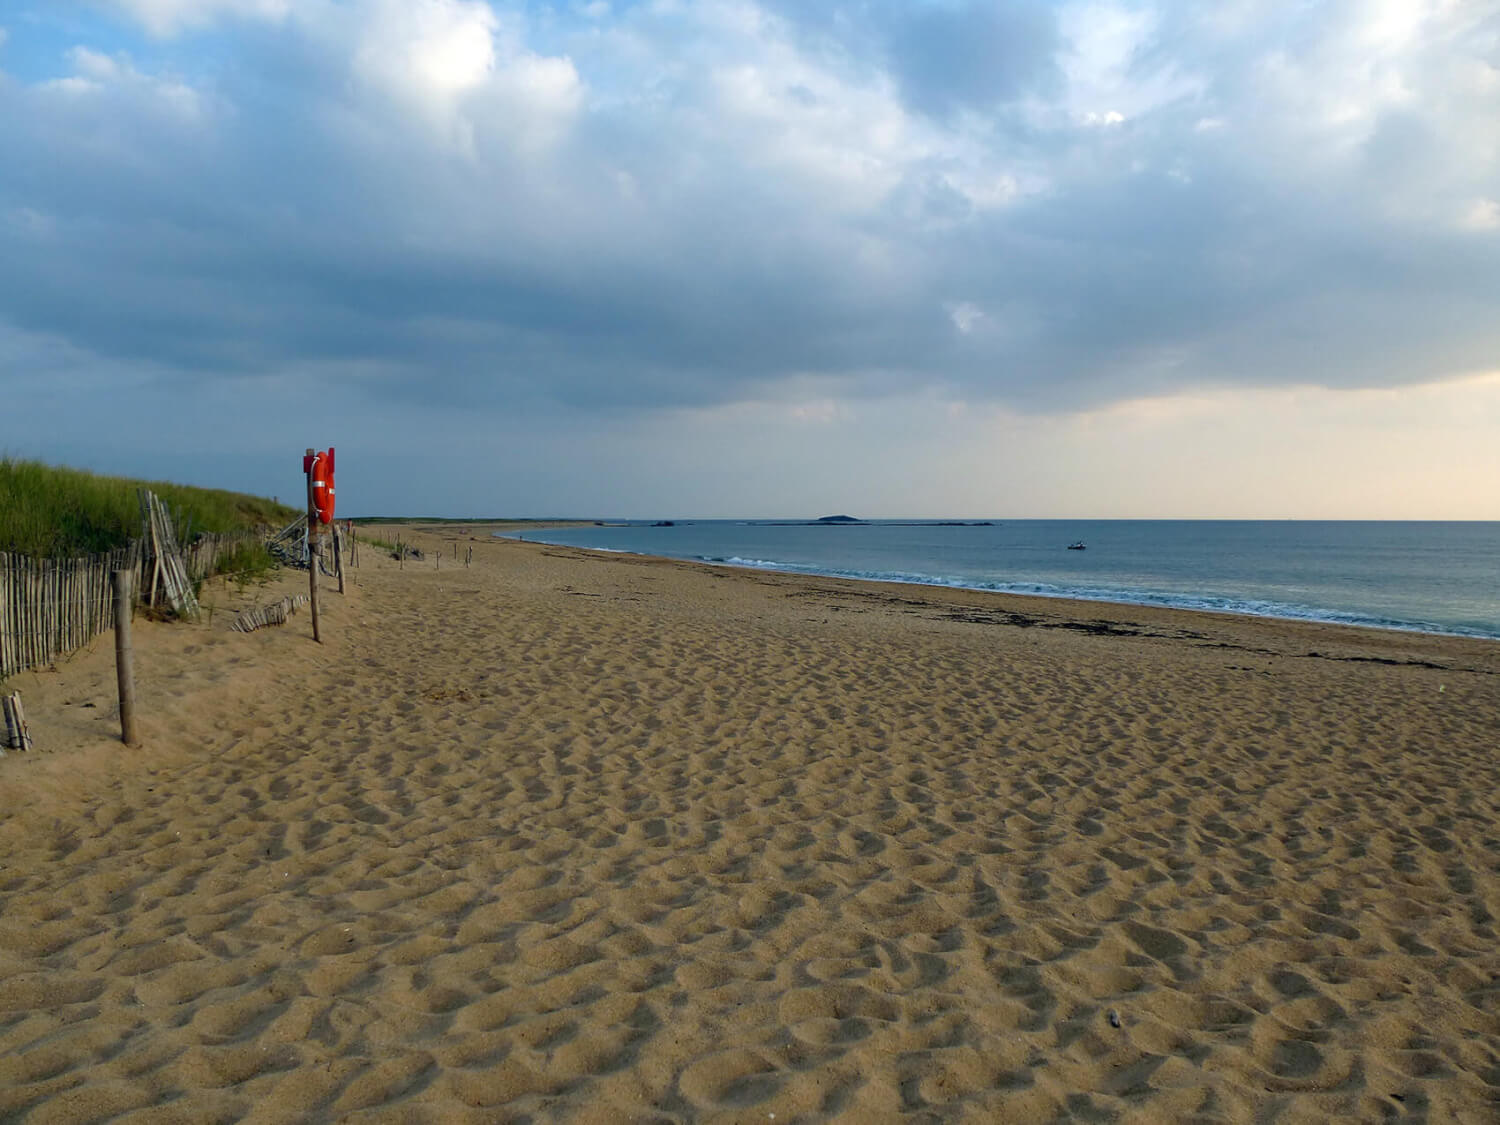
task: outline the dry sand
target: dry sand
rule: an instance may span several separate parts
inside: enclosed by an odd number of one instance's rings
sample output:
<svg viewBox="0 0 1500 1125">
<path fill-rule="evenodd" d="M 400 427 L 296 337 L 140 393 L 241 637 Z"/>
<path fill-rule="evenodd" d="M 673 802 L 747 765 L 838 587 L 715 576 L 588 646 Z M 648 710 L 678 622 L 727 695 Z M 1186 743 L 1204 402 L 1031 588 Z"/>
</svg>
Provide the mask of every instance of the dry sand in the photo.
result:
<svg viewBox="0 0 1500 1125">
<path fill-rule="evenodd" d="M 211 626 L 136 626 L 145 748 L 119 746 L 109 638 L 51 672 L 17 677 L 41 750 L 0 761 L 0 1115 L 18 1120 L 747 1121 L 1149 1121 L 1500 1120 L 1500 778 L 1500 644 L 751 573 L 476 539 L 474 568 L 455 567 L 450 545 L 470 528 L 416 534 L 448 556 L 399 569 L 368 547 L 347 596 L 325 595 L 326 645 L 312 645 L 308 616 L 246 636 L 225 631 L 227 590 Z M 287 576 L 252 601 L 299 589 L 306 576 Z"/>
</svg>

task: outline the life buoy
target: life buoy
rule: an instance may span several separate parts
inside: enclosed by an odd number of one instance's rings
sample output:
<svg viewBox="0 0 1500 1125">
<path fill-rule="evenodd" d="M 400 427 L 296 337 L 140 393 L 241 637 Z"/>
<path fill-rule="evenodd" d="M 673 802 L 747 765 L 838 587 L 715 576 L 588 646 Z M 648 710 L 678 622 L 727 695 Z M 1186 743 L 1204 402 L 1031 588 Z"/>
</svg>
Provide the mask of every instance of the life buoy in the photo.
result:
<svg viewBox="0 0 1500 1125">
<path fill-rule="evenodd" d="M 335 506 L 335 493 L 333 467 L 331 450 L 327 453 L 317 453 L 313 459 L 311 469 L 313 497 L 313 504 L 320 521 L 325 524 L 333 522 Z"/>
</svg>

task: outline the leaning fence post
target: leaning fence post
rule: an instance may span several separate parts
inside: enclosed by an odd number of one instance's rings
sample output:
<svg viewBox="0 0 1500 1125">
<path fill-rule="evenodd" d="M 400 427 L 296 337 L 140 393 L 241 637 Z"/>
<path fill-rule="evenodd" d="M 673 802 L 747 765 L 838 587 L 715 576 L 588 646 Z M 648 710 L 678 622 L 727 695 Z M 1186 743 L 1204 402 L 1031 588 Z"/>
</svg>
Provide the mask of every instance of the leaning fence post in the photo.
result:
<svg viewBox="0 0 1500 1125">
<path fill-rule="evenodd" d="M 335 570 L 338 583 L 338 590 L 341 595 L 345 593 L 344 554 L 341 534 L 336 522 L 331 529 L 332 544 Z"/>
<path fill-rule="evenodd" d="M 115 618 L 115 644 L 122 741 L 128 746 L 134 747 L 140 745 L 135 720 L 135 691 L 133 677 L 133 652 L 130 628 L 132 608 L 132 570 L 117 569 L 112 572 Z"/>
</svg>

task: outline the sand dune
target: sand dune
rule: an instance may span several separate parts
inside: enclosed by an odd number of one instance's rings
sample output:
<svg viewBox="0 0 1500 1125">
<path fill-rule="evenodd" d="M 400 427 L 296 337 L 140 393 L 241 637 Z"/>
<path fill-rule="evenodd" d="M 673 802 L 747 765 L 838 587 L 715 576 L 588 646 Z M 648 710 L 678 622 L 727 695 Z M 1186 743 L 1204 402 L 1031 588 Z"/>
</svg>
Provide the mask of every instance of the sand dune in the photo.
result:
<svg viewBox="0 0 1500 1125">
<path fill-rule="evenodd" d="M 1500 644 L 699 568 L 477 538 L 473 569 L 453 562 L 451 529 L 415 535 L 448 556 L 398 568 L 368 548 L 347 596 L 326 595 L 326 645 L 313 646 L 306 617 L 246 636 L 213 626 L 137 626 L 145 748 L 118 745 L 109 646 L 18 680 L 41 751 L 0 761 L 0 1118 L 21 1120 L 686 1121 L 1255 1121 L 1500 1120 L 1500 767 Z M 250 597 L 268 601 L 306 580 L 292 575 Z"/>
</svg>

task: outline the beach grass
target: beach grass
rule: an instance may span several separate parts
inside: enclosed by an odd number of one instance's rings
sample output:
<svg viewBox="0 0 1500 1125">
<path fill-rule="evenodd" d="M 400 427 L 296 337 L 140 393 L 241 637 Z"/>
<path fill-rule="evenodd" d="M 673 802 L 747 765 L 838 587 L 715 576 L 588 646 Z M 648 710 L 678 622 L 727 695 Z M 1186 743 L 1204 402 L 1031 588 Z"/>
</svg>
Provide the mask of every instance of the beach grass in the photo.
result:
<svg viewBox="0 0 1500 1125">
<path fill-rule="evenodd" d="M 219 557 L 213 570 L 216 574 L 235 579 L 242 586 L 248 583 L 262 583 L 270 579 L 280 567 L 280 563 L 263 541 L 247 539 Z"/>
<path fill-rule="evenodd" d="M 288 522 L 298 510 L 271 500 L 242 493 L 163 482 L 97 475 L 91 472 L 26 460 L 0 458 L 0 551 L 39 557 L 53 557 L 101 552 L 122 546 L 140 533 L 139 487 L 151 488 L 180 519 L 179 535 L 187 530 L 222 533 Z"/>
</svg>

